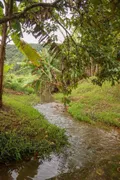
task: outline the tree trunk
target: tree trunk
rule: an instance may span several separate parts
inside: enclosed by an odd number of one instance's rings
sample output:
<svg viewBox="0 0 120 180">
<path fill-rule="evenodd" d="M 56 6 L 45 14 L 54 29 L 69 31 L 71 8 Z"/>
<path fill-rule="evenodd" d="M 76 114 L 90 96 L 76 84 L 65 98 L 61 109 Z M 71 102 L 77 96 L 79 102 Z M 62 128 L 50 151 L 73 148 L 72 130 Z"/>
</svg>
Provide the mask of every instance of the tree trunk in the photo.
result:
<svg viewBox="0 0 120 180">
<path fill-rule="evenodd" d="M 6 42 L 7 36 L 7 23 L 4 23 L 2 26 L 2 38 L 0 48 L 0 108 L 2 108 L 2 101 L 3 87 L 3 71 L 4 67 L 5 53 Z"/>
<path fill-rule="evenodd" d="M 4 66 L 5 54 L 6 46 L 7 34 L 8 24 L 7 22 L 3 24 L 2 27 L 2 38 L 0 48 L 0 107 L 1 109 L 3 104 L 2 102 L 3 86 L 3 76 Z M 10 17 L 11 17 L 13 9 L 13 2 L 15 1 L 11 0 L 7 1 L 9 2 L 4 2 L 5 6 L 5 17 L 9 16 Z M 11 22 L 9 20 L 9 27 L 11 26 Z"/>
</svg>

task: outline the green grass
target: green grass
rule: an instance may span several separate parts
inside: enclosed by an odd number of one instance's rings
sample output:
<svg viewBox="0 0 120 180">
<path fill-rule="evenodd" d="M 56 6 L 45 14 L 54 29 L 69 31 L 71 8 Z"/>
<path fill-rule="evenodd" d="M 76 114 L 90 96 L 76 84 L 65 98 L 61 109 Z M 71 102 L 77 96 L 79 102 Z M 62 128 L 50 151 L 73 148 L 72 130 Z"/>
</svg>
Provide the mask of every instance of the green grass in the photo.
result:
<svg viewBox="0 0 120 180">
<path fill-rule="evenodd" d="M 3 96 L 4 101 L 4 105 L 2 110 L 0 110 L 0 125 L 1 123 L 0 130 L 0 162 L 2 163 L 15 160 L 27 159 L 31 157 L 32 156 L 37 156 L 35 155 L 42 157 L 49 154 L 50 152 L 55 151 L 59 151 L 63 145 L 64 146 L 67 142 L 67 139 L 65 135 L 64 130 L 60 129 L 54 125 L 51 124 L 46 120 L 44 118 L 39 112 L 32 107 L 33 104 L 39 102 L 39 98 L 35 95 L 24 95 L 10 94 L 8 93 Z"/>
<path fill-rule="evenodd" d="M 109 82 L 104 83 L 102 87 L 96 86 L 98 85 L 93 85 L 90 81 L 84 81 L 80 82 L 77 88 L 73 90 L 71 96 L 70 95 L 71 102 L 68 107 L 68 111 L 74 118 L 78 120 L 95 124 L 98 123 L 109 125 L 117 127 L 120 127 L 120 85 L 118 84 L 114 86 L 111 86 Z M 59 94 L 55 94 L 55 99 L 59 100 L 57 101 L 62 101 L 63 96 L 60 92 Z"/>
</svg>

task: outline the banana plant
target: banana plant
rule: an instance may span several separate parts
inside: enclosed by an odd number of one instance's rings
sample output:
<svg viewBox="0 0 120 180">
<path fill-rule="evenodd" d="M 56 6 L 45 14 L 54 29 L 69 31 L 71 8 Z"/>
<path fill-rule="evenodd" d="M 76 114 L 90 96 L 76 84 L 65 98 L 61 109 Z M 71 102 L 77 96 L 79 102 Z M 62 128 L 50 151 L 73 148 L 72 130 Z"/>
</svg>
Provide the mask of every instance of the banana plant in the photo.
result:
<svg viewBox="0 0 120 180">
<path fill-rule="evenodd" d="M 23 40 L 20 38 L 21 30 L 21 29 L 17 27 L 18 28 L 14 28 L 14 32 L 11 33 L 11 37 L 14 43 L 19 50 L 26 56 L 28 60 L 27 62 L 30 66 L 32 71 L 32 73 L 34 76 L 35 77 L 31 80 L 27 82 L 26 82 L 25 86 L 30 85 L 32 85 L 36 90 L 37 92 L 40 88 L 44 89 L 44 88 L 53 86 L 53 84 L 55 85 L 60 84 L 56 81 L 58 81 L 56 77 L 58 76 L 59 78 L 59 74 L 62 72 L 52 64 L 52 62 L 53 58 L 50 56 L 46 49 L 44 49 L 39 53 L 27 43 Z M 19 26 L 20 28 L 20 25 Z M 47 86 L 46 85 L 47 83 Z"/>
<path fill-rule="evenodd" d="M 33 0 L 29 1 L 23 0 L 24 1 L 16 0 L 3 0 L 5 1 L 0 1 L 0 23 L 2 24 L 0 27 L 1 41 L 0 60 L 0 108 L 2 107 L 2 103 L 3 85 L 3 73 L 4 65 L 5 53 L 5 49 L 8 35 L 9 37 L 10 35 L 12 39 L 15 44 L 21 52 L 25 55 L 26 55 L 29 60 L 29 61 L 34 68 L 37 69 L 41 70 L 48 79 L 48 76 L 51 82 L 52 80 L 52 75 L 50 75 L 50 71 L 46 71 L 45 65 L 48 69 L 53 69 L 58 72 L 60 70 L 58 70 L 53 67 L 41 57 L 39 53 L 28 44 L 24 41 L 20 39 L 22 31 L 20 27 L 24 25 L 28 26 L 29 24 L 37 26 L 38 25 L 36 21 L 36 11 L 37 9 L 37 14 L 41 17 L 41 21 L 38 23 L 42 23 L 47 19 L 50 17 L 49 8 L 53 7 L 52 8 L 54 9 L 56 3 L 60 2 L 59 1 L 55 1 L 55 3 L 44 3 L 44 1 Z M 35 8 L 34 6 L 31 5 L 35 3 Z M 45 7 L 45 9 L 43 8 L 41 7 Z M 34 8 L 34 10 L 33 11 L 33 6 Z M 46 65 L 43 64 L 46 63 Z"/>
<path fill-rule="evenodd" d="M 40 54 L 42 58 L 43 61 L 42 62 L 40 66 L 38 67 L 36 66 L 32 63 L 28 64 L 28 62 L 27 65 L 28 65 L 32 68 L 31 69 L 33 75 L 33 79 L 28 80 L 25 84 L 25 86 L 29 86 L 30 85 L 38 92 L 40 89 L 41 95 L 44 91 L 44 90 L 48 89 L 52 89 L 52 87 L 57 87 L 58 89 L 60 88 L 59 85 L 59 79 L 61 72 L 58 68 L 56 68 L 53 62 L 53 60 L 51 56 L 49 54 L 47 50 L 48 49 L 43 49 Z"/>
<path fill-rule="evenodd" d="M 14 43 L 19 50 L 26 56 L 27 56 L 27 57 L 31 62 L 32 64 L 38 67 L 39 67 L 41 63 L 40 63 L 42 60 L 41 56 L 39 55 L 35 49 L 34 49 L 28 44 L 24 41 L 20 39 L 19 34 L 18 36 L 17 32 L 13 32 L 15 33 L 12 33 L 11 37 Z"/>
</svg>

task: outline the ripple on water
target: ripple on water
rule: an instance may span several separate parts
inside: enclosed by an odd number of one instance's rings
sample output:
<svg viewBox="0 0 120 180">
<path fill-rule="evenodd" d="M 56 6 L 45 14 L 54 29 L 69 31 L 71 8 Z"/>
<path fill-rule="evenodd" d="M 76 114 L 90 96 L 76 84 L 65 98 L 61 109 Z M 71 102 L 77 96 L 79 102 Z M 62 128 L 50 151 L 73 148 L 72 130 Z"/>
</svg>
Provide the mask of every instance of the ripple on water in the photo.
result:
<svg viewBox="0 0 120 180">
<path fill-rule="evenodd" d="M 47 159 L 43 161 L 35 161 L 33 160 L 29 162 L 25 162 L 20 165 L 16 165 L 6 170 L 6 175 L 1 173 L 0 176 L 0 180 L 15 179 L 19 180 L 28 179 L 39 180 L 52 179 L 75 180 L 79 179 L 83 180 L 85 179 L 92 180 L 96 179 L 97 180 L 103 180 L 108 178 L 111 179 L 108 174 L 102 170 L 106 168 L 108 162 L 113 162 L 112 157 L 120 154 L 120 134 L 116 129 L 107 130 L 101 129 L 97 127 L 90 125 L 81 123 L 72 119 L 71 117 L 64 113 L 64 106 L 58 103 L 52 102 L 54 103 L 38 104 L 35 108 L 45 116 L 49 122 L 58 126 L 66 129 L 66 134 L 68 135 L 71 146 L 67 149 L 66 147 L 63 154 L 62 152 L 59 156 L 54 154 L 51 155 L 49 160 Z M 113 175 L 113 180 L 115 176 L 115 180 L 120 179 L 120 175 L 116 173 L 117 174 Z M 103 169 L 101 169 L 101 162 L 106 162 L 102 164 Z M 107 178 L 106 175 L 107 174 Z"/>
</svg>

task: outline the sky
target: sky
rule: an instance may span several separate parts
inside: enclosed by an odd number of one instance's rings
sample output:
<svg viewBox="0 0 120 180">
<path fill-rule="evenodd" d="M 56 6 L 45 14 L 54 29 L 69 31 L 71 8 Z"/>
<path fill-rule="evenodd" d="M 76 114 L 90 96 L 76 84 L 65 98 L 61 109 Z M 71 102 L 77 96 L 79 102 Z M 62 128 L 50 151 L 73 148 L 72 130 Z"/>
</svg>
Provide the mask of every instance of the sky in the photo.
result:
<svg viewBox="0 0 120 180">
<path fill-rule="evenodd" d="M 23 40 L 28 43 L 38 43 L 38 39 L 35 39 L 33 35 L 31 34 L 23 33 Z M 58 30 L 57 32 L 56 30 L 56 34 L 58 37 L 58 43 L 62 43 L 64 40 L 64 38 L 61 32 Z"/>
<path fill-rule="evenodd" d="M 38 39 L 36 39 L 31 35 L 33 34 L 29 34 L 29 35 L 26 33 L 24 33 L 23 36 L 24 41 L 26 41 L 28 43 L 38 43 Z"/>
<path fill-rule="evenodd" d="M 39 40 L 35 38 L 32 34 L 28 34 L 24 32 L 23 34 L 23 38 L 22 39 L 26 42 L 32 44 L 30 43 L 34 44 L 35 42 L 35 44 L 40 43 L 37 41 Z M 58 38 L 58 41 L 56 42 L 61 43 L 64 41 L 64 37 L 60 31 L 58 31 L 60 30 L 56 31 L 56 34 Z M 8 43 L 11 44 L 13 44 L 13 42 Z M 65 32 L 64 31 L 64 33 L 65 33 Z"/>
</svg>

